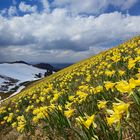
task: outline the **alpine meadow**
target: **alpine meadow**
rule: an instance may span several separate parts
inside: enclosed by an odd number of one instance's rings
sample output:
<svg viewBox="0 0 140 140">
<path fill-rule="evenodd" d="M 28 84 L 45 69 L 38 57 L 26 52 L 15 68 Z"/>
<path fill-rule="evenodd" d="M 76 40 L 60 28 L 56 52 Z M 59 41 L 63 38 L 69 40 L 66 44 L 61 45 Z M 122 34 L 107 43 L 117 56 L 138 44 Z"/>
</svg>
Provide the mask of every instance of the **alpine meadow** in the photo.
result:
<svg viewBox="0 0 140 140">
<path fill-rule="evenodd" d="M 102 52 L 87 59 L 79 62 L 55 73 L 34 83 L 18 94 L 2 102 L 0 106 L 0 139 L 3 140 L 25 139 L 30 140 L 139 140 L 140 136 L 140 36 L 137 36 L 118 46 Z"/>
</svg>

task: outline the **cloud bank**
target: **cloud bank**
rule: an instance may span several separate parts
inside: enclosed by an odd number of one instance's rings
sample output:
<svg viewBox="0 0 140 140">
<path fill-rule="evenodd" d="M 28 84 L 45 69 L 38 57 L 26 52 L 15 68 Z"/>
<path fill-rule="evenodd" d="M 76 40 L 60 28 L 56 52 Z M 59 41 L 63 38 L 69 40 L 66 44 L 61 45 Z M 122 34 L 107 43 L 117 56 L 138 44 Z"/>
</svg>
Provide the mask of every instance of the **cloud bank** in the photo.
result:
<svg viewBox="0 0 140 140">
<path fill-rule="evenodd" d="M 128 9 L 136 3 L 136 0 L 118 0 L 117 2 L 112 0 L 103 0 L 102 4 L 96 0 L 88 0 L 84 3 L 79 6 L 80 0 L 75 1 L 73 0 L 66 0 L 65 2 L 61 0 L 56 0 L 50 4 L 45 0 L 41 0 L 43 8 L 41 12 L 37 11 L 37 5 L 29 5 L 22 1 L 19 5 L 19 10 L 25 14 L 21 16 L 16 15 L 17 9 L 12 11 L 10 17 L 4 17 L 1 12 L 0 19 L 0 61 L 5 61 L 21 59 L 26 61 L 35 62 L 74 62 L 88 57 L 101 51 L 111 47 L 128 39 L 140 33 L 140 16 L 132 16 L 128 14 L 123 14 L 117 11 L 109 13 L 102 13 L 97 16 L 89 13 L 99 13 L 105 9 L 108 5 L 112 4 L 118 6 L 122 9 Z M 78 11 L 73 11 L 74 8 Z M 81 13 L 87 13 L 85 14 L 79 14 Z M 99 8 L 94 8 L 94 6 L 97 7 Z M 52 9 L 51 7 L 56 7 Z"/>
</svg>

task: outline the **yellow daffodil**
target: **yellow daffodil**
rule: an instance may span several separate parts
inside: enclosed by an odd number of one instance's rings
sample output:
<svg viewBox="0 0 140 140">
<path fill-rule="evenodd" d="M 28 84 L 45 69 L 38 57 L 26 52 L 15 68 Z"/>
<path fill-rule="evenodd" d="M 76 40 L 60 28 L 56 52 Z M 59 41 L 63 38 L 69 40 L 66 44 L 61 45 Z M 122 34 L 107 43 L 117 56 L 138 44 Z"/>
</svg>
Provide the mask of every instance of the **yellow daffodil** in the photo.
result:
<svg viewBox="0 0 140 140">
<path fill-rule="evenodd" d="M 131 69 L 135 67 L 136 61 L 137 60 L 129 59 L 128 64 L 128 69 Z"/>
<path fill-rule="evenodd" d="M 101 109 L 105 108 L 107 103 L 107 101 L 99 101 L 98 104 L 98 108 Z"/>
<path fill-rule="evenodd" d="M 94 121 L 95 117 L 94 113 L 92 116 L 87 116 L 85 121 L 85 119 L 84 119 L 80 116 L 77 118 L 75 119 L 82 124 L 83 124 L 88 130 L 93 123 L 94 128 L 95 126 L 96 128 L 96 125 Z"/>
<path fill-rule="evenodd" d="M 114 86 L 116 84 L 109 81 L 105 81 L 107 82 L 103 82 L 106 84 L 104 85 L 107 91 L 110 89 L 112 89 Z"/>
<path fill-rule="evenodd" d="M 107 110 L 107 111 L 110 115 L 111 116 L 106 118 L 108 123 L 110 126 L 115 123 L 120 123 L 121 117 L 122 119 L 123 114 L 128 114 L 128 109 L 130 105 L 130 103 L 125 103 L 121 101 L 122 102 L 117 103 L 113 103 L 113 110 Z"/>
<path fill-rule="evenodd" d="M 129 93 L 133 90 L 132 89 L 128 82 L 123 80 L 118 82 L 117 82 L 115 87 L 116 87 L 117 90 L 122 93 Z"/>
<path fill-rule="evenodd" d="M 74 109 L 71 109 L 64 111 L 64 115 L 68 118 L 70 118 L 73 114 L 75 110 Z"/>
</svg>

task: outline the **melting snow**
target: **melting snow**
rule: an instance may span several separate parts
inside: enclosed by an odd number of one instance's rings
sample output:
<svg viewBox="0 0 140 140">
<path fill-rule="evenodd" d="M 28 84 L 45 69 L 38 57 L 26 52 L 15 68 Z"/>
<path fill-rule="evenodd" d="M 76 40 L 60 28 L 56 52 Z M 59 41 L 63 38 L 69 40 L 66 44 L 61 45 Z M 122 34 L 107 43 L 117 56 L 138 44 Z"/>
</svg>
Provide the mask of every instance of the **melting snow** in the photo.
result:
<svg viewBox="0 0 140 140">
<path fill-rule="evenodd" d="M 15 78 L 13 79 L 17 79 L 21 82 L 29 81 L 37 79 L 35 77 L 35 74 L 42 73 L 43 75 L 46 71 L 42 69 L 37 68 L 30 65 L 17 63 L 13 64 L 3 63 L 4 64 L 0 64 L 0 75 L 4 75 L 8 77 Z M 0 78 L 0 83 L 3 82 Z"/>
</svg>

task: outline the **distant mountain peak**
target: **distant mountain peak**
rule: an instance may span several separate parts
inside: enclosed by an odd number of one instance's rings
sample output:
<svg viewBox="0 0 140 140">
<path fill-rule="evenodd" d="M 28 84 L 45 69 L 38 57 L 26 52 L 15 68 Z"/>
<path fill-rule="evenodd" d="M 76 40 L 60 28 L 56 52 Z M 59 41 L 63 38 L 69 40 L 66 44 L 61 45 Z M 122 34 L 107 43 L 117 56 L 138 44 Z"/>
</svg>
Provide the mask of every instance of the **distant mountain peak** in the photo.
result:
<svg viewBox="0 0 140 140">
<path fill-rule="evenodd" d="M 46 70 L 47 68 L 48 70 L 56 72 L 60 70 L 61 69 L 56 68 L 51 65 L 47 63 L 39 63 L 32 66 L 39 68 L 44 69 Z"/>
<path fill-rule="evenodd" d="M 20 60 L 20 61 L 9 62 L 9 63 L 14 64 L 15 63 L 19 63 L 23 64 L 32 65 L 24 61 Z"/>
</svg>

